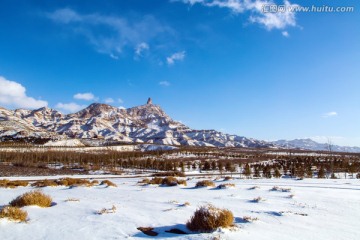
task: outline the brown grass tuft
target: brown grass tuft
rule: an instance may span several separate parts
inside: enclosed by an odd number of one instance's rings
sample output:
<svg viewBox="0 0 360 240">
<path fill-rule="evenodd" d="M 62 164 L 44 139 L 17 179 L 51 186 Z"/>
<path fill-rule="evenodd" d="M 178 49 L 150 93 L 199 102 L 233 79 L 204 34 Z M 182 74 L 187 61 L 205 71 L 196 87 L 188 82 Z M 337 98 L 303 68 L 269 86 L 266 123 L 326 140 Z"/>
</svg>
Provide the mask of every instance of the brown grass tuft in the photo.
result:
<svg viewBox="0 0 360 240">
<path fill-rule="evenodd" d="M 117 185 L 109 180 L 104 180 L 99 184 L 102 185 L 107 185 L 109 187 L 117 187 Z"/>
<path fill-rule="evenodd" d="M 211 232 L 215 230 L 220 227 L 229 227 L 233 225 L 233 221 L 234 217 L 231 211 L 224 209 L 217 208 L 210 204 L 208 205 L 202 206 L 196 210 L 194 214 L 191 218 L 186 225 L 188 229 L 192 231 L 207 232 Z"/>
<path fill-rule="evenodd" d="M 196 187 L 215 187 L 215 186 L 214 182 L 213 182 L 209 180 L 203 180 L 201 181 L 200 181 L 196 183 Z"/>
<path fill-rule="evenodd" d="M 54 180 L 50 180 L 47 179 L 43 180 L 37 181 L 31 184 L 31 186 L 36 187 L 45 187 L 49 186 L 53 187 L 58 186 L 58 183 Z"/>
<path fill-rule="evenodd" d="M 228 176 L 227 175 L 224 179 L 224 181 L 228 181 L 234 179 L 232 177 Z"/>
<path fill-rule="evenodd" d="M 111 213 L 115 213 L 117 209 L 115 205 L 113 205 L 112 208 L 108 209 L 104 208 L 96 212 L 98 215 L 108 214 Z"/>
<path fill-rule="evenodd" d="M 15 188 L 21 186 L 26 187 L 24 186 L 28 186 L 29 182 L 28 181 L 18 180 L 10 181 L 6 179 L 2 180 L 0 180 L 0 187 L 5 188 Z"/>
<path fill-rule="evenodd" d="M 281 188 L 277 186 L 274 186 L 274 187 L 269 190 L 272 191 L 276 191 L 287 192 L 291 192 L 291 188 Z"/>
<path fill-rule="evenodd" d="M 265 199 L 263 199 L 263 198 L 259 196 L 259 197 L 253 199 L 252 202 L 259 203 L 257 202 L 265 201 Z"/>
<path fill-rule="evenodd" d="M 245 216 L 241 219 L 243 219 L 243 221 L 248 222 L 253 222 L 259 220 L 257 217 Z"/>
<path fill-rule="evenodd" d="M 149 184 L 160 184 L 169 186 L 184 185 L 186 186 L 187 184 L 186 180 L 178 179 L 174 177 L 171 176 L 163 178 L 155 177 L 150 180 L 149 179 Z"/>
<path fill-rule="evenodd" d="M 58 185 L 69 186 L 69 187 L 74 186 L 83 186 L 90 187 L 94 185 L 93 183 L 88 180 L 84 179 L 70 178 L 62 178 L 64 179 L 57 180 Z"/>
<path fill-rule="evenodd" d="M 7 206 L 2 209 L 1 208 L 0 214 L 0 218 L 7 218 L 10 220 L 16 221 L 25 222 L 28 216 L 27 212 L 17 207 Z"/>
<path fill-rule="evenodd" d="M 9 204 L 14 207 L 20 207 L 32 205 L 36 205 L 42 207 L 50 207 L 52 202 L 52 198 L 50 196 L 46 195 L 40 191 L 36 190 L 35 191 L 31 191 L 23 194 L 24 195 L 19 196 L 15 199 L 10 202 Z"/>
</svg>

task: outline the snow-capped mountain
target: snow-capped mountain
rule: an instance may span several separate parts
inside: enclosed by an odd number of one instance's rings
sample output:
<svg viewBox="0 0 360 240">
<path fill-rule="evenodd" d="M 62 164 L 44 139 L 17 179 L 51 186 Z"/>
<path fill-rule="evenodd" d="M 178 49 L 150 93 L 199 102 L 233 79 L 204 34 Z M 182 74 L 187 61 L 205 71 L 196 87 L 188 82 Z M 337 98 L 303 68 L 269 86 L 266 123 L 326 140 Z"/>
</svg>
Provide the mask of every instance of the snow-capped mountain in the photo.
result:
<svg viewBox="0 0 360 240">
<path fill-rule="evenodd" d="M 229 147 L 274 147 L 274 144 L 263 141 L 227 134 L 213 130 L 194 130 L 179 122 L 173 120 L 162 110 L 160 106 L 152 103 L 150 98 L 147 104 L 127 109 L 121 109 L 106 104 L 94 103 L 79 112 L 65 115 L 55 110 L 46 107 L 34 110 L 17 109 L 13 111 L 2 108 L 0 108 L 0 137 L 36 137 L 56 139 L 66 138 L 75 138 L 86 139 L 93 138 L 133 143 L 150 143 L 170 145 L 206 146 Z"/>
<path fill-rule="evenodd" d="M 285 140 L 280 140 L 272 142 L 274 144 L 284 148 L 297 149 L 302 149 L 318 151 L 325 151 L 344 152 L 360 152 L 360 148 L 359 147 L 355 147 L 341 146 L 330 144 L 330 147 L 328 143 L 319 143 L 308 138 L 306 139 Z"/>
</svg>

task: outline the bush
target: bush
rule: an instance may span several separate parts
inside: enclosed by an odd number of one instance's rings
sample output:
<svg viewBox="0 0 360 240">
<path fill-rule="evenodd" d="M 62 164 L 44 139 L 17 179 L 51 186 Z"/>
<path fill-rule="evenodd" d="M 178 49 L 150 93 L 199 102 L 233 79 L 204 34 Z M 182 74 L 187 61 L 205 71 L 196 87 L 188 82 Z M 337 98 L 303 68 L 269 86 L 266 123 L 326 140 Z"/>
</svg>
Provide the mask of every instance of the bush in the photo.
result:
<svg viewBox="0 0 360 240">
<path fill-rule="evenodd" d="M 357 173 L 356 178 L 359 179 L 360 179 L 360 173 Z"/>
<path fill-rule="evenodd" d="M 252 202 L 259 203 L 257 202 L 266 201 L 261 197 L 259 196 L 259 197 L 253 199 Z"/>
<path fill-rule="evenodd" d="M 157 177 L 152 178 L 149 182 L 149 184 L 162 184 L 163 178 Z"/>
<path fill-rule="evenodd" d="M 91 185 L 98 185 L 99 183 L 99 181 L 97 180 L 93 180 L 92 182 L 91 180 Z"/>
<path fill-rule="evenodd" d="M 290 192 L 291 190 L 291 188 L 281 188 L 277 186 L 275 186 L 269 190 L 272 191 L 277 191 L 286 192 Z"/>
<path fill-rule="evenodd" d="M 243 219 L 243 221 L 248 222 L 253 222 L 259 220 L 257 217 L 245 216 L 241 219 Z"/>
<path fill-rule="evenodd" d="M 9 204 L 14 207 L 20 207 L 32 205 L 36 205 L 42 207 L 50 207 L 52 202 L 52 198 L 50 196 L 46 195 L 40 191 L 39 191 L 35 190 L 37 191 L 32 191 L 25 193 L 22 195 L 11 201 Z"/>
<path fill-rule="evenodd" d="M 215 186 L 214 182 L 213 182 L 209 180 L 203 180 L 201 181 L 200 181 L 196 183 L 196 187 L 213 187 Z"/>
<path fill-rule="evenodd" d="M 26 186 L 30 183 L 28 181 L 24 181 L 20 180 L 10 181 L 6 179 L 3 180 L 0 180 L 0 187 L 7 188 L 15 188 L 21 186 L 25 187 Z"/>
<path fill-rule="evenodd" d="M 144 184 L 142 185 L 150 184 L 150 179 L 149 178 L 145 178 L 140 181 L 138 181 L 138 184 Z"/>
<path fill-rule="evenodd" d="M 170 177 L 166 177 L 162 179 L 162 184 L 164 185 L 171 186 L 175 186 L 179 183 L 177 183 L 177 179 L 175 177 L 169 176 Z"/>
<path fill-rule="evenodd" d="M 179 184 L 187 186 L 186 180 L 178 179 L 174 177 L 170 176 L 167 177 L 163 178 L 155 177 L 150 180 L 148 179 L 144 179 L 140 182 L 138 183 L 151 184 L 159 184 L 170 186 L 175 186 Z"/>
<path fill-rule="evenodd" d="M 178 180 L 177 179 L 177 183 L 180 185 L 188 186 L 187 185 L 187 184 L 186 180 L 182 179 Z"/>
<path fill-rule="evenodd" d="M 230 210 L 217 208 L 212 205 L 205 205 L 197 209 L 194 214 L 191 218 L 186 224 L 187 228 L 192 231 L 206 232 L 210 232 L 215 230 L 220 227 L 230 227 L 233 223 L 234 216 Z"/>
<path fill-rule="evenodd" d="M 64 178 L 56 181 L 58 185 L 69 186 L 83 186 L 90 187 L 94 185 L 93 183 L 88 180 L 84 179 L 70 178 Z"/>
<path fill-rule="evenodd" d="M 43 180 L 37 181 L 32 184 L 31 185 L 31 186 L 36 187 L 43 187 L 52 186 L 50 187 L 58 186 L 58 183 L 54 180 L 48 180 L 47 179 Z"/>
<path fill-rule="evenodd" d="M 117 185 L 109 180 L 104 180 L 99 184 L 102 185 L 107 185 L 109 187 L 117 187 Z"/>
<path fill-rule="evenodd" d="M 232 177 L 228 176 L 227 175 L 224 179 L 224 181 L 227 181 L 232 180 Z"/>
<path fill-rule="evenodd" d="M 7 206 L 2 209 L 1 208 L 0 214 L 0 218 L 7 218 L 11 220 L 16 221 L 25 222 L 28 216 L 27 212 L 17 207 Z"/>
</svg>

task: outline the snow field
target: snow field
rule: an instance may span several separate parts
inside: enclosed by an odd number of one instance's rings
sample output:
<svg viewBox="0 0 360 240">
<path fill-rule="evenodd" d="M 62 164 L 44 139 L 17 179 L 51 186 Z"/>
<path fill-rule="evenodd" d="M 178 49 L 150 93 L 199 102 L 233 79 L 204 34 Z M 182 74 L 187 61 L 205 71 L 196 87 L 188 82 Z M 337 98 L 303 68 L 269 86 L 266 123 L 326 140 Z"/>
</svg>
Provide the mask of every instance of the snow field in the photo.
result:
<svg viewBox="0 0 360 240">
<path fill-rule="evenodd" d="M 360 213 L 360 181 L 355 179 L 307 179 L 300 181 L 289 179 L 271 179 L 245 180 L 235 179 L 228 181 L 216 180 L 216 186 L 226 183 L 234 183 L 235 187 L 225 189 L 209 188 L 194 188 L 196 182 L 204 179 L 194 178 L 187 181 L 187 186 L 166 187 L 154 185 L 141 186 L 136 183 L 143 178 L 111 179 L 118 187 L 95 186 L 91 187 L 46 187 L 41 190 L 52 197 L 55 205 L 49 208 L 41 208 L 34 206 L 23 207 L 29 213 L 29 221 L 25 223 L 12 222 L 5 219 L 0 219 L 0 239 L 147 239 L 211 239 L 216 236 L 222 239 L 330 239 L 357 239 L 360 235 L 359 225 Z M 217 207 L 229 209 L 234 215 L 234 227 L 227 229 L 219 229 L 212 233 L 193 233 L 186 235 L 179 235 L 164 232 L 173 228 L 177 228 L 187 232 L 185 225 L 198 207 L 210 203 Z M 33 187 L 20 187 L 15 189 L 0 188 L 0 208 L 21 194 L 34 189 Z M 137 230 L 138 227 L 152 227 L 160 234 L 156 237 L 150 237 Z M 117 211 L 99 215 L 97 212 L 104 208 L 111 209 L 114 205 Z M 282 191 L 270 191 L 275 186 L 286 189 L 291 188 L 290 192 Z M 245 222 L 243 216 L 248 216 L 259 219 L 252 222 Z M 259 197 L 263 200 L 257 202 L 252 200 Z M 189 202 L 190 206 L 184 206 L 184 202 Z"/>
</svg>

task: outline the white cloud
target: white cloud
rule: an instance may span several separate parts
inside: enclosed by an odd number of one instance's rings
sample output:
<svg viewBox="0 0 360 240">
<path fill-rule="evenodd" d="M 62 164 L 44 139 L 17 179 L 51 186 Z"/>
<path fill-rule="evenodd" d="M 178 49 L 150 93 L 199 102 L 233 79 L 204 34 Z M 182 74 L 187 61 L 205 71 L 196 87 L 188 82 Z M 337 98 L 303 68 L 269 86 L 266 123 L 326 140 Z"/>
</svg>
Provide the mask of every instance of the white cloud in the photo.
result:
<svg viewBox="0 0 360 240">
<path fill-rule="evenodd" d="M 328 112 L 322 115 L 323 118 L 334 117 L 338 115 L 338 113 L 334 111 L 330 112 Z"/>
<path fill-rule="evenodd" d="M 47 101 L 39 100 L 37 100 L 33 98 L 26 95 L 26 88 L 19 83 L 5 79 L 4 77 L 0 76 L 0 104 L 2 104 L 8 107 L 26 108 L 33 109 L 40 108 L 48 105 Z"/>
<path fill-rule="evenodd" d="M 200 4 L 207 7 L 214 7 L 225 8 L 231 10 L 234 14 L 238 14 L 246 12 L 249 12 L 250 15 L 249 20 L 252 23 L 257 23 L 263 26 L 268 30 L 277 29 L 284 29 L 289 26 L 296 26 L 296 20 L 294 11 L 281 11 L 275 12 L 267 11 L 271 5 L 276 5 L 275 0 L 178 0 L 186 4 L 194 5 L 195 4 Z M 283 4 L 287 9 L 290 7 L 296 7 L 299 5 L 290 3 L 288 0 L 284 0 Z"/>
<path fill-rule="evenodd" d="M 86 14 L 82 14 L 70 8 L 63 8 L 50 13 L 46 14 L 48 18 L 57 23 L 67 26 L 74 33 L 83 36 L 95 49 L 99 53 L 105 54 L 114 59 L 118 59 L 124 48 L 128 48 L 135 49 L 135 53 L 140 55 L 144 50 L 149 49 L 148 42 L 155 38 L 167 39 L 171 38 L 173 35 L 173 30 L 165 24 L 161 23 L 151 15 L 145 15 L 141 16 L 131 15 L 131 17 L 123 17 L 107 15 L 103 15 L 98 13 Z M 101 31 L 101 27 L 105 27 L 108 31 Z M 165 38 L 161 37 L 166 36 Z"/>
<path fill-rule="evenodd" d="M 120 58 L 118 56 L 113 54 L 114 53 L 110 53 L 109 57 L 110 55 L 110 58 L 117 60 Z"/>
<path fill-rule="evenodd" d="M 284 37 L 289 37 L 290 36 L 288 32 L 287 31 L 283 31 L 282 34 Z"/>
<path fill-rule="evenodd" d="M 143 42 L 139 44 L 135 47 L 135 53 L 136 57 L 141 57 L 143 54 L 143 52 L 149 49 L 149 45 L 147 43 Z"/>
<path fill-rule="evenodd" d="M 104 102 L 109 104 L 110 103 L 114 103 L 114 99 L 110 98 L 107 98 L 103 101 L 106 101 Z"/>
<path fill-rule="evenodd" d="M 61 110 L 64 110 L 64 112 L 69 113 L 67 112 L 73 113 L 78 111 L 86 107 L 86 105 L 80 105 L 76 103 L 73 102 L 69 103 L 61 103 L 61 102 L 59 103 L 54 107 Z"/>
<path fill-rule="evenodd" d="M 185 57 L 185 51 L 180 51 L 182 52 L 177 52 L 166 58 L 167 62 L 169 65 L 173 65 L 175 62 L 176 61 L 182 61 Z"/>
<path fill-rule="evenodd" d="M 75 98 L 73 99 L 84 100 L 88 101 L 92 100 L 96 100 L 96 97 L 91 93 L 78 93 L 73 96 Z"/>
<path fill-rule="evenodd" d="M 161 81 L 160 80 L 159 85 L 167 87 L 168 86 L 170 86 L 170 82 L 166 81 Z"/>
<path fill-rule="evenodd" d="M 120 98 L 117 99 L 117 101 L 121 104 L 125 102 Z"/>
</svg>

